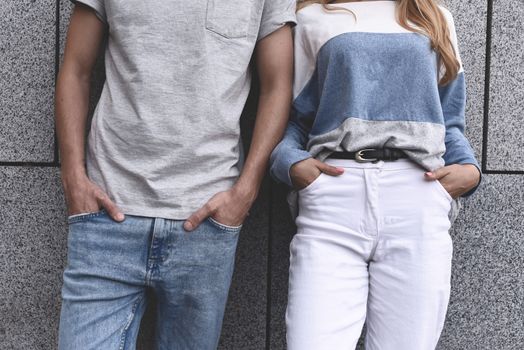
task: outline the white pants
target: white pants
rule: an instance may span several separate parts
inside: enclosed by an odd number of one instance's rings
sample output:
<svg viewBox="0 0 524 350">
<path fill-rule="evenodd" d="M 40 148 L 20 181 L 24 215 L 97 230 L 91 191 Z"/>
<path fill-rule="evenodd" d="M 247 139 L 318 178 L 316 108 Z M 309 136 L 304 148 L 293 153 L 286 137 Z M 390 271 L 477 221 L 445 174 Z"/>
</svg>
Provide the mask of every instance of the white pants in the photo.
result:
<svg viewBox="0 0 524 350">
<path fill-rule="evenodd" d="M 286 316 L 288 350 L 355 350 L 365 320 L 367 329 L 365 345 L 367 350 L 435 350 L 444 323 L 450 292 L 452 242 L 449 233 L 450 223 L 448 216 L 452 198 L 438 181 L 424 180 L 424 170 L 406 158 L 393 162 L 361 163 L 351 160 L 328 159 L 326 163 L 345 168 L 345 173 L 337 178 L 323 174 L 299 193 L 299 214 L 296 220 L 298 230 L 291 243 L 289 294 Z"/>
</svg>

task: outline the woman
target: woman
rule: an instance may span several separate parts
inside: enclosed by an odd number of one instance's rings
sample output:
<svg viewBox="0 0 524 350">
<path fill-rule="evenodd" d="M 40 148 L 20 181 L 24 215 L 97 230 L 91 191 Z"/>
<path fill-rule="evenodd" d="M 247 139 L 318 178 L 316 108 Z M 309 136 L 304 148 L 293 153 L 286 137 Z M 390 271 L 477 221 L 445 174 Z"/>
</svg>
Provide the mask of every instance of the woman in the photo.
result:
<svg viewBox="0 0 524 350">
<path fill-rule="evenodd" d="M 464 134 L 465 83 L 451 13 L 431 0 L 365 1 L 344 2 L 319 0 L 306 3 L 298 10 L 298 24 L 295 30 L 295 77 L 293 112 L 284 138 L 271 155 L 271 172 L 275 178 L 293 187 L 298 194 L 297 233 L 292 240 L 288 306 L 286 316 L 288 350 L 323 350 L 354 349 L 365 320 L 367 325 L 366 350 L 434 350 L 442 330 L 449 298 L 452 251 L 452 242 L 448 232 L 451 225 L 450 214 L 460 196 L 467 196 L 474 192 L 480 181 L 479 165 Z"/>
</svg>

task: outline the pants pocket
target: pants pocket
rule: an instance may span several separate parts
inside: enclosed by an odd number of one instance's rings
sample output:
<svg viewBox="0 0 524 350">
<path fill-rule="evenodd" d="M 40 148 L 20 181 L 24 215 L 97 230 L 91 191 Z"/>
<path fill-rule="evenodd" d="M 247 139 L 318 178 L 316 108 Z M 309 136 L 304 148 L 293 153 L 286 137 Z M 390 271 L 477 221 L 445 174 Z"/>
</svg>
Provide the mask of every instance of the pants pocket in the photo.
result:
<svg viewBox="0 0 524 350">
<path fill-rule="evenodd" d="M 71 215 L 67 217 L 67 220 L 69 224 L 86 220 L 90 218 L 98 216 L 103 214 L 106 213 L 105 207 L 101 209 L 101 210 L 93 212 L 89 212 L 76 214 Z"/>
<path fill-rule="evenodd" d="M 243 225 L 235 226 L 226 225 L 219 222 L 211 217 L 208 217 L 207 220 L 214 226 L 222 230 L 230 232 L 236 232 L 240 231 Z"/>
<path fill-rule="evenodd" d="M 299 190 L 298 189 L 298 193 L 303 193 L 312 189 L 315 188 L 320 181 L 322 177 L 326 176 L 325 174 L 321 172 L 312 182 L 305 187 Z"/>
<path fill-rule="evenodd" d="M 254 0 L 208 0 L 206 18 L 206 29 L 207 29 L 226 38 L 246 38 L 249 32 L 250 18 Z"/>
<path fill-rule="evenodd" d="M 435 180 L 432 182 L 434 182 L 437 188 L 448 201 L 451 202 L 453 201 L 453 199 L 449 193 L 443 186 L 439 180 Z"/>
</svg>

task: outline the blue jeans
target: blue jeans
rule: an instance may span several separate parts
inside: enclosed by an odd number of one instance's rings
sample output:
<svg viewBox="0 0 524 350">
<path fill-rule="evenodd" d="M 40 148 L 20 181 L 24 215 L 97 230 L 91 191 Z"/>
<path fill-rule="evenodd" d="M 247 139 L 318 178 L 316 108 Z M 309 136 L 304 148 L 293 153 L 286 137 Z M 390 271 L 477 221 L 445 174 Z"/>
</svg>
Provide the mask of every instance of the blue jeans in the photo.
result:
<svg viewBox="0 0 524 350">
<path fill-rule="evenodd" d="M 62 302 L 59 331 L 59 350 L 88 350 L 135 349 L 140 322 L 147 303 L 145 290 L 152 287 L 157 299 L 155 342 L 155 349 L 198 350 L 213 350 L 217 348 L 229 288 L 234 267 L 235 254 L 240 228 L 222 225 L 211 218 L 206 219 L 193 233 L 183 230 L 183 221 L 130 215 L 121 223 L 113 221 L 103 208 L 102 211 L 69 217 L 67 265 L 63 273 Z"/>
</svg>

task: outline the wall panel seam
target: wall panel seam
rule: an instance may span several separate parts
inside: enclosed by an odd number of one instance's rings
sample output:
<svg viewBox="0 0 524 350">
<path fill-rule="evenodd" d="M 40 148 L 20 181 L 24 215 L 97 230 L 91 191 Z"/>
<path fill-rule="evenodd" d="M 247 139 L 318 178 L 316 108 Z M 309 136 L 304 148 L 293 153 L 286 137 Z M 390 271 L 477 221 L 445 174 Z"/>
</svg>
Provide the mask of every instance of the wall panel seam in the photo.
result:
<svg viewBox="0 0 524 350">
<path fill-rule="evenodd" d="M 487 11 L 486 34 L 486 44 L 485 67 L 484 101 L 483 112 L 483 127 L 482 146 L 482 150 L 481 169 L 483 173 L 487 173 L 487 153 L 488 135 L 489 113 L 490 82 L 491 55 L 492 37 L 492 24 L 493 4 L 493 0 L 487 0 Z"/>
</svg>

